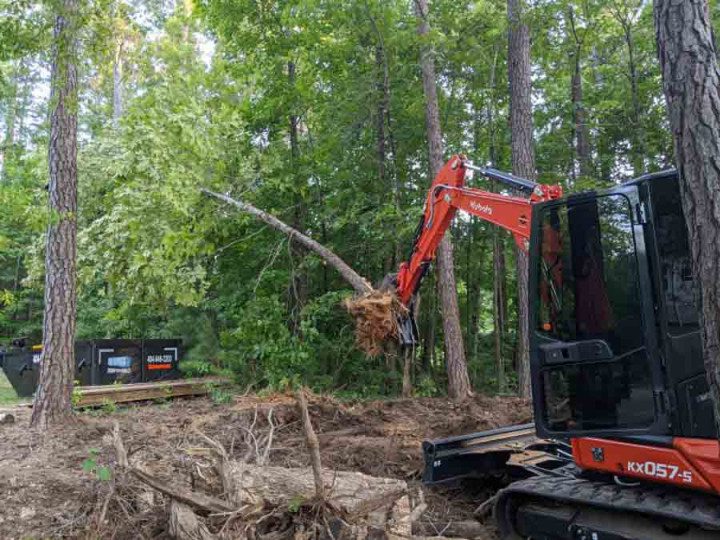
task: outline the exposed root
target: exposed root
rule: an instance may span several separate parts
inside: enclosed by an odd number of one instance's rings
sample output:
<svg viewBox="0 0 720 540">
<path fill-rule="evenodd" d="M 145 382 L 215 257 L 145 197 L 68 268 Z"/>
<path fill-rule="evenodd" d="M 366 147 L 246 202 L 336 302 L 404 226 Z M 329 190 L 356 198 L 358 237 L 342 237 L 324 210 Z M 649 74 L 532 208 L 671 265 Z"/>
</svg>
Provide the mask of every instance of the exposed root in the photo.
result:
<svg viewBox="0 0 720 540">
<path fill-rule="evenodd" d="M 384 352 L 386 343 L 398 339 L 398 318 L 402 317 L 407 315 L 407 309 L 399 300 L 396 295 L 390 292 L 376 291 L 346 299 L 345 306 L 355 322 L 356 345 L 369 356 L 376 356 Z"/>
</svg>

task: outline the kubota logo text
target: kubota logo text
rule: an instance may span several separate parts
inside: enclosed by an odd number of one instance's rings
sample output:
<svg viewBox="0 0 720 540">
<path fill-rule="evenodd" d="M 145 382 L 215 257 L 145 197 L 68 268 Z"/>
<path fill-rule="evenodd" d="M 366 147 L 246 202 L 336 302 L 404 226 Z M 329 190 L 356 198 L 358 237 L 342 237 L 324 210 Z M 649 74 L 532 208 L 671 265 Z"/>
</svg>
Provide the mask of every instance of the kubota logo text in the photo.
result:
<svg viewBox="0 0 720 540">
<path fill-rule="evenodd" d="M 488 205 L 484 205 L 473 201 L 474 202 L 470 202 L 470 207 L 474 210 L 480 213 L 482 213 L 488 215 L 492 215 L 493 211 L 492 207 Z"/>
<path fill-rule="evenodd" d="M 656 478 L 673 480 L 677 479 L 685 483 L 692 483 L 692 471 L 688 470 L 684 470 L 675 465 L 659 463 L 649 461 L 643 462 L 638 462 L 628 461 L 627 466 L 628 472 L 638 474 L 649 476 Z"/>
</svg>

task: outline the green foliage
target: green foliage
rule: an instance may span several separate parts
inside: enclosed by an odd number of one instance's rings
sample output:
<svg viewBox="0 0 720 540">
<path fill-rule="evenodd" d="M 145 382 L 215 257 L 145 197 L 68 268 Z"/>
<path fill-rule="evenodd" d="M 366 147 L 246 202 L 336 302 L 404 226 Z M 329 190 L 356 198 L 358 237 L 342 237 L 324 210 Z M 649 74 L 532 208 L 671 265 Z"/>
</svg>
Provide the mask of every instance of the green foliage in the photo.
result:
<svg viewBox="0 0 720 540">
<path fill-rule="evenodd" d="M 109 398 L 104 398 L 100 410 L 104 415 L 110 415 L 114 414 L 117 410 L 117 404 L 113 400 Z"/>
<path fill-rule="evenodd" d="M 407 254 L 428 185 L 424 106 L 415 18 L 407 1 L 199 0 L 194 14 L 183 13 L 184 3 L 102 0 L 83 4 L 79 126 L 78 338 L 183 336 L 187 358 L 181 369 L 189 377 L 231 371 L 240 387 L 281 389 L 302 384 L 350 398 L 396 394 L 401 386 L 400 363 L 396 358 L 367 359 L 355 349 L 352 325 L 340 302 L 350 291 L 333 270 L 274 231 L 199 194 L 201 186 L 232 194 L 278 216 L 329 247 L 361 274 L 376 281 L 395 269 Z M 654 48 L 651 3 L 634 0 L 534 1 L 528 15 L 532 36 L 533 90 L 536 153 L 540 179 L 574 191 L 601 188 L 643 171 L 667 167 L 673 158 Z M 22 336 L 39 339 L 42 325 L 43 245 L 47 222 L 47 101 L 44 71 L 52 31 L 48 9 L 31 3 L 0 1 L 0 153 L 0 339 Z M 436 49 L 436 68 L 446 153 L 463 152 L 479 162 L 510 169 L 505 2 L 438 0 L 432 3 L 432 33 L 424 39 Z M 492 227 L 478 221 L 458 220 L 452 230 L 461 317 L 472 384 L 481 391 L 497 391 L 493 303 Z M 418 321 L 421 335 L 435 338 L 421 345 L 413 371 L 415 395 L 438 395 L 445 386 L 442 325 L 432 274 L 427 276 Z M 513 364 L 516 320 L 515 252 L 511 238 L 502 234 L 508 315 L 500 349 L 510 391 L 514 386 Z M 578 55 L 591 150 L 590 174 L 581 175 L 574 145 L 573 105 L 569 91 Z M 122 115 L 113 119 L 114 71 L 121 66 Z M 637 85 L 631 85 L 631 50 Z M 570 13 L 577 33 L 569 31 Z"/>
<path fill-rule="evenodd" d="M 214 404 L 226 404 L 231 402 L 233 398 L 233 395 L 231 391 L 221 388 L 215 385 L 210 391 L 209 395 Z"/>
<path fill-rule="evenodd" d="M 99 464 L 98 460 L 99 452 L 98 448 L 91 448 L 87 451 L 89 457 L 84 460 L 82 464 L 82 470 L 86 473 L 90 474 L 97 480 L 103 482 L 107 482 L 111 480 L 112 476 L 112 470 L 107 466 Z"/>
</svg>

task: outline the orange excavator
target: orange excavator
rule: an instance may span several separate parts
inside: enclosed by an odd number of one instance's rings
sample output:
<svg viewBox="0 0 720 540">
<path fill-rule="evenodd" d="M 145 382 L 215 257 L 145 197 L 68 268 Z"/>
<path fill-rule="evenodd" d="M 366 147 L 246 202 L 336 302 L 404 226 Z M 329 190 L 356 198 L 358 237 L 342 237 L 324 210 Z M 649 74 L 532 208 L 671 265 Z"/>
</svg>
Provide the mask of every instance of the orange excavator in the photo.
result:
<svg viewBox="0 0 720 540">
<path fill-rule="evenodd" d="M 677 172 L 671 170 L 645 175 L 606 191 L 563 196 L 560 186 L 540 184 L 490 168 L 473 165 L 465 156 L 455 155 L 446 163 L 432 183 L 408 261 L 401 264 L 393 281 L 398 296 L 408 309 L 408 316 L 399 322 L 401 346 L 415 345 L 418 337 L 414 317 L 415 297 L 442 238 L 459 210 L 509 230 L 520 248 L 528 252 L 529 261 L 530 366 L 533 397 L 534 423 L 424 442 L 424 481 L 429 484 L 477 480 L 497 482 L 502 486 L 493 500 L 493 514 L 502 538 L 549 540 L 702 540 L 720 537 L 720 448 L 701 350 L 698 297 L 690 259 L 687 232 L 681 207 Z M 525 196 L 488 192 L 467 185 L 475 172 Z"/>
</svg>

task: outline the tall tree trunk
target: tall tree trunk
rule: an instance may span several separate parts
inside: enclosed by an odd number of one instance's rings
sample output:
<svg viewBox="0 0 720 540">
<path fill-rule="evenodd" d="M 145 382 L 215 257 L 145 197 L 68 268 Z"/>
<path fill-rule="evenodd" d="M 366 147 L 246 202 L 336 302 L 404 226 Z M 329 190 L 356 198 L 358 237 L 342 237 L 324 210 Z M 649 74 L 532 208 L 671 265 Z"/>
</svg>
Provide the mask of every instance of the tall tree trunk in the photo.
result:
<svg viewBox="0 0 720 540">
<path fill-rule="evenodd" d="M 706 373 L 715 411 L 715 420 L 720 435 L 720 196 L 720 75 L 707 0 L 654 0 L 654 13 L 658 54 L 662 70 L 664 90 L 674 142 L 677 165 L 680 173 L 681 197 L 689 236 L 694 269 L 701 291 L 701 332 Z"/>
<path fill-rule="evenodd" d="M 65 0 L 59 4 L 55 21 L 50 105 L 49 180 L 49 203 L 51 223 L 48 228 L 46 249 L 43 342 L 39 382 L 34 401 L 31 424 L 44 429 L 51 424 L 58 423 L 71 414 L 71 398 L 74 369 L 74 340 L 76 316 L 76 228 L 77 206 L 77 32 L 78 9 L 77 0 Z"/>
<path fill-rule="evenodd" d="M 533 127 L 531 93 L 530 38 L 528 27 L 524 19 L 525 5 L 524 0 L 508 0 L 508 60 L 510 103 L 511 155 L 513 174 L 530 179 L 536 178 L 533 142 Z M 518 322 L 518 342 L 517 346 L 519 394 L 523 397 L 529 398 L 531 393 L 529 367 L 528 261 L 526 252 L 516 248 L 517 258 Z"/>
<path fill-rule="evenodd" d="M 375 48 L 375 60 L 378 73 L 377 89 L 378 97 L 376 122 L 377 138 L 377 155 L 378 177 L 380 184 L 384 186 L 386 182 L 386 145 L 385 120 L 387 103 L 386 84 L 387 75 L 384 68 L 384 53 L 382 44 L 378 44 Z"/>
<path fill-rule="evenodd" d="M 610 138 L 602 126 L 598 131 L 596 138 L 597 152 L 598 157 L 597 166 L 600 179 L 605 182 L 610 179 L 612 172 L 612 166 L 614 162 L 614 155 L 610 146 Z M 593 83 L 596 88 L 601 89 L 605 87 L 605 80 L 600 70 L 601 60 L 596 46 L 593 44 L 591 55 L 591 64 L 593 79 Z"/>
<path fill-rule="evenodd" d="M 293 102 L 289 118 L 290 160 L 291 171 L 294 177 L 294 207 L 292 225 L 296 230 L 304 232 L 305 226 L 305 208 L 302 190 L 302 173 L 298 170 L 300 153 L 299 140 L 299 118 L 295 111 L 295 106 Z M 291 276 L 289 301 L 291 329 L 296 336 L 300 334 L 301 311 L 307 302 L 307 277 L 302 270 L 294 269 Z M 296 65 L 294 61 L 288 61 L 288 84 L 291 90 L 294 91 L 296 80 Z M 295 259 L 302 261 L 306 253 L 303 247 L 292 242 L 292 254 Z"/>
<path fill-rule="evenodd" d="M 437 306 L 436 302 L 437 292 L 434 281 L 431 276 L 427 280 L 431 282 L 425 287 L 430 288 L 432 292 L 429 296 L 427 303 L 429 306 L 427 310 L 427 323 L 423 337 L 422 354 L 421 361 L 423 370 L 426 374 L 430 374 L 434 365 L 434 355 L 436 332 Z"/>
<path fill-rule="evenodd" d="M 123 83 L 122 79 L 123 73 L 123 46 L 122 39 L 119 39 L 116 48 L 113 64 L 113 120 L 116 124 L 122 116 L 123 108 Z"/>
<path fill-rule="evenodd" d="M 20 60 L 15 66 L 10 83 L 10 90 L 7 97 L 7 111 L 5 117 L 5 132 L 0 151 L 0 180 L 4 180 L 7 161 L 13 153 L 13 148 L 15 143 L 16 123 L 19 111 L 18 96 L 23 69 L 24 60 Z"/>
<path fill-rule="evenodd" d="M 369 20 L 377 39 L 377 43 L 375 47 L 375 59 L 377 74 L 378 107 L 376 124 L 377 135 L 378 172 L 381 185 L 385 183 L 387 172 L 388 146 L 392 153 L 393 165 L 389 188 L 393 194 L 393 201 L 397 215 L 401 213 L 400 194 L 400 183 L 398 179 L 397 156 L 391 128 L 390 99 L 391 99 L 389 65 L 386 47 L 382 32 L 378 26 L 368 3 L 366 1 L 365 6 Z M 389 272 L 395 271 L 397 265 L 402 258 L 400 238 L 395 235 L 393 245 L 392 261 Z"/>
<path fill-rule="evenodd" d="M 590 139 L 586 111 L 584 106 L 583 97 L 582 67 L 581 58 L 583 44 L 578 35 L 575 23 L 574 10 L 570 6 L 567 17 L 568 25 L 574 38 L 574 50 L 572 55 L 573 63 L 573 73 L 571 79 L 571 98 L 573 118 L 575 150 L 575 158 L 578 165 L 577 174 L 582 178 L 589 178 L 592 174 Z"/>
<path fill-rule="evenodd" d="M 446 366 L 448 378 L 448 393 L 452 399 L 461 400 L 472 394 L 466 360 L 459 312 L 454 268 L 453 249 L 450 237 L 447 233 L 437 248 L 437 267 L 438 287 L 440 295 L 446 355 Z M 426 125 L 429 148 L 429 159 L 431 178 L 435 177 L 443 166 L 443 143 L 440 123 L 433 50 L 428 44 L 423 44 L 421 51 L 421 64 L 423 84 L 426 103 Z M 428 19 L 428 0 L 415 0 L 415 9 L 418 20 L 418 34 L 426 40 L 430 30 Z"/>
<path fill-rule="evenodd" d="M 592 176 L 591 153 L 590 148 L 589 133 L 583 99 L 582 75 L 580 59 L 580 49 L 577 47 L 574 57 L 574 70 L 571 85 L 571 100 L 573 109 L 574 131 L 576 159 L 579 165 L 578 171 L 580 178 L 587 178 Z"/>
<path fill-rule="evenodd" d="M 635 48 L 632 30 L 629 20 L 624 27 L 625 39 L 628 52 L 628 66 L 631 90 L 631 98 L 633 110 L 632 143 L 632 158 L 633 170 L 636 177 L 646 172 L 644 163 L 646 150 L 645 137 L 642 126 L 642 116 L 638 86 L 638 77 L 635 56 Z"/>
<path fill-rule="evenodd" d="M 503 344 L 505 332 L 506 310 L 506 281 L 505 276 L 506 270 L 504 252 L 504 240 L 503 231 L 498 227 L 493 227 L 493 259 L 492 263 L 493 273 L 493 313 L 495 357 L 498 386 L 500 392 L 504 391 L 506 386 L 503 353 Z M 497 156 L 496 133 L 494 122 L 495 113 L 494 109 L 497 61 L 499 50 L 494 48 L 493 61 L 488 84 L 491 95 L 486 107 L 489 136 L 489 155 L 492 166 L 497 166 Z M 495 191 L 495 186 L 493 181 L 491 191 Z M 475 353 L 474 346 L 477 335 L 473 343 L 473 353 Z"/>
<path fill-rule="evenodd" d="M 192 15 L 194 8 L 194 0 L 183 0 L 183 13 L 184 19 L 182 29 L 182 40 L 184 43 L 188 43 L 190 39 L 190 19 Z"/>
<path fill-rule="evenodd" d="M 503 341 L 505 333 L 506 300 L 505 283 L 504 276 L 506 271 L 504 253 L 504 244 L 500 229 L 495 227 L 493 233 L 493 310 L 494 332 L 495 357 L 497 369 L 499 391 L 502 392 L 506 390 L 505 365 L 503 355 Z"/>
</svg>

